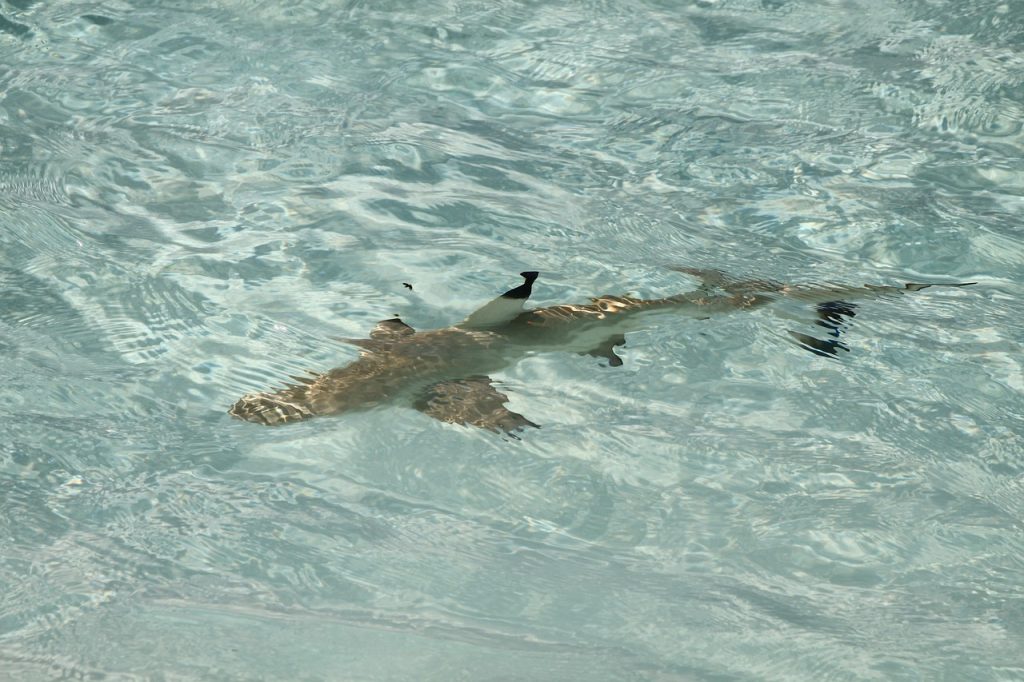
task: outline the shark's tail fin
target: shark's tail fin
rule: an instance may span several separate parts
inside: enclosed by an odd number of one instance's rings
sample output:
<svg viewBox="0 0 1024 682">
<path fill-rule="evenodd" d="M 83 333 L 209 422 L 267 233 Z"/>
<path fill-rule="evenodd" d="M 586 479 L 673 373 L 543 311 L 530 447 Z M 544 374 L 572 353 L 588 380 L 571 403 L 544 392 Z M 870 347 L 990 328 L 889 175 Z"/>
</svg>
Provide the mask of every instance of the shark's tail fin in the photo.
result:
<svg viewBox="0 0 1024 682">
<path fill-rule="evenodd" d="M 977 284 L 977 282 L 963 282 L 961 283 L 907 283 L 903 286 L 905 290 L 914 292 L 931 287 L 963 287 Z"/>
<path fill-rule="evenodd" d="M 860 287 L 839 285 L 786 285 L 770 280 L 753 280 L 737 279 L 716 270 L 684 267 L 670 267 L 700 280 L 700 289 L 712 295 L 716 292 L 727 294 L 730 302 L 737 307 L 751 307 L 782 298 L 810 303 L 816 305 L 817 319 L 815 325 L 826 329 L 826 339 L 790 330 L 789 335 L 804 349 L 823 357 L 836 357 L 839 351 L 851 350 L 839 339 L 855 314 L 856 304 L 851 301 L 900 296 L 932 287 L 963 287 L 976 284 L 976 282 L 942 283 L 905 283 L 901 285 L 865 285 Z"/>
<path fill-rule="evenodd" d="M 823 339 L 790 330 L 789 334 L 803 348 L 817 355 L 825 357 L 837 357 L 839 351 L 850 351 L 849 347 L 841 341 L 840 337 L 848 328 L 850 319 L 856 315 L 857 304 L 842 300 L 830 300 L 817 303 L 816 308 L 818 319 L 815 324 L 826 329 L 828 338 Z M 861 296 L 866 290 L 868 298 L 874 295 L 880 297 L 899 295 L 909 292 L 914 292 L 931 287 L 962 287 L 976 284 L 976 281 L 962 283 L 905 283 L 903 287 L 866 285 L 862 288 L 849 290 L 844 298 Z M 812 290 L 798 292 L 796 297 L 812 300 L 817 292 Z M 824 288 L 823 293 L 830 294 L 834 292 Z"/>
<path fill-rule="evenodd" d="M 931 287 L 962 287 L 978 284 L 974 282 L 948 283 L 906 283 L 901 286 L 877 285 L 866 285 L 862 287 L 788 285 L 772 280 L 759 279 L 753 280 L 741 279 L 730 276 L 718 270 L 672 266 L 670 269 L 690 275 L 700 280 L 702 289 L 711 290 L 717 289 L 736 295 L 756 293 L 767 294 L 776 292 L 789 297 L 811 299 L 840 294 L 849 297 L 869 297 L 872 293 L 881 295 L 914 292 Z"/>
<path fill-rule="evenodd" d="M 839 350 L 849 352 L 850 348 L 839 339 L 848 326 L 849 319 L 855 316 L 856 304 L 849 303 L 842 301 L 830 301 L 816 305 L 818 319 L 814 324 L 825 329 L 829 338 L 820 338 L 788 329 L 788 334 L 795 340 L 800 347 L 822 357 L 837 357 Z"/>
</svg>

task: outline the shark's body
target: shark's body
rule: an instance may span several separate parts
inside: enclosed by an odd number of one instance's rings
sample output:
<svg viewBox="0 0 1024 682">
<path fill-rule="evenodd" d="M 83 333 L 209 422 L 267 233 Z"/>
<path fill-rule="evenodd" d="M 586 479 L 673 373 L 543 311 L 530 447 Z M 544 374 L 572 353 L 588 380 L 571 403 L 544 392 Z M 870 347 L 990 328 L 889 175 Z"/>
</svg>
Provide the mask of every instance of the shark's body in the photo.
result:
<svg viewBox="0 0 1024 682">
<path fill-rule="evenodd" d="M 416 332 L 397 317 L 379 322 L 368 339 L 348 340 L 364 349 L 360 358 L 345 366 L 312 376 L 274 392 L 261 392 L 243 396 L 229 411 L 232 415 L 251 422 L 273 425 L 306 419 L 310 417 L 364 409 L 391 402 L 405 402 L 428 415 L 446 422 L 472 425 L 508 433 L 536 424 L 504 407 L 507 397 L 495 389 L 487 375 L 508 367 L 532 352 L 556 349 L 605 357 L 612 366 L 623 364 L 614 349 L 625 343 L 624 333 L 644 327 L 646 314 L 666 309 L 698 317 L 761 306 L 782 297 L 817 303 L 818 324 L 830 331 L 827 341 L 790 331 L 800 345 L 816 354 L 834 356 L 837 350 L 848 350 L 838 339 L 844 319 L 854 315 L 852 300 L 897 295 L 934 285 L 842 287 L 833 286 L 793 287 L 769 281 L 734 281 L 715 271 L 678 269 L 703 280 L 697 291 L 652 300 L 621 296 L 603 296 L 585 304 L 572 304 L 525 310 L 522 306 L 530 294 L 537 272 L 522 272 L 525 282 L 482 307 L 459 324 L 439 330 Z"/>
</svg>

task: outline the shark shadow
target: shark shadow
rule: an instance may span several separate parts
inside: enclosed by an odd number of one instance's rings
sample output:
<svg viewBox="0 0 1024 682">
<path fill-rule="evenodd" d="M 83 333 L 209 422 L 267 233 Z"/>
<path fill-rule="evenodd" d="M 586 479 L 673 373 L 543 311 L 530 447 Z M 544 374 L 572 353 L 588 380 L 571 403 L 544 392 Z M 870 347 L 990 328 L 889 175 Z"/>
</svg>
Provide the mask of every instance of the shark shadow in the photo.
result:
<svg viewBox="0 0 1024 682">
<path fill-rule="evenodd" d="M 604 358 L 610 367 L 623 364 L 615 349 L 625 344 L 625 333 L 645 327 L 650 313 L 672 311 L 703 319 L 713 314 L 756 308 L 784 298 L 815 304 L 819 325 L 826 329 L 826 339 L 789 331 L 798 345 L 820 356 L 835 357 L 840 350 L 850 350 L 839 338 L 856 306 L 849 301 L 897 296 L 934 286 L 962 287 L 973 283 L 937 284 L 908 283 L 901 286 L 792 286 L 766 280 L 735 280 L 715 270 L 673 268 L 701 280 L 701 285 L 694 291 L 657 299 L 643 299 L 627 296 L 602 296 L 584 304 L 566 304 L 527 310 L 523 307 L 539 274 L 533 271 L 520 273 L 525 282 L 484 305 L 456 325 L 442 329 L 418 332 L 397 317 L 380 321 L 366 339 L 342 339 L 363 349 L 359 358 L 348 365 L 301 378 L 277 391 L 251 393 L 241 398 L 228 410 L 231 415 L 254 423 L 277 425 L 324 415 L 367 409 L 386 403 L 402 402 L 440 421 L 508 433 L 539 425 L 505 407 L 508 397 L 496 388 L 488 375 L 508 367 L 533 351 L 562 350 Z"/>
</svg>

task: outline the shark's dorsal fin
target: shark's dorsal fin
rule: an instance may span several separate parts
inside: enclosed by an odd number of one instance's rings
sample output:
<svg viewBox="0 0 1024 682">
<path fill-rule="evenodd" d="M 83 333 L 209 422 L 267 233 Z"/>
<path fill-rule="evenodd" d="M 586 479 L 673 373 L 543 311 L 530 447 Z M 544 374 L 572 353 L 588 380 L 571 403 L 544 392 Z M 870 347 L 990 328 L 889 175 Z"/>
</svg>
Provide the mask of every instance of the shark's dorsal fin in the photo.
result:
<svg viewBox="0 0 1024 682">
<path fill-rule="evenodd" d="M 525 302 L 532 292 L 532 285 L 539 275 L 537 271 L 526 271 L 519 274 L 525 279 L 524 283 L 508 291 L 489 302 L 471 314 L 458 326 L 466 328 L 484 328 L 496 326 L 509 322 L 521 313 Z"/>
</svg>

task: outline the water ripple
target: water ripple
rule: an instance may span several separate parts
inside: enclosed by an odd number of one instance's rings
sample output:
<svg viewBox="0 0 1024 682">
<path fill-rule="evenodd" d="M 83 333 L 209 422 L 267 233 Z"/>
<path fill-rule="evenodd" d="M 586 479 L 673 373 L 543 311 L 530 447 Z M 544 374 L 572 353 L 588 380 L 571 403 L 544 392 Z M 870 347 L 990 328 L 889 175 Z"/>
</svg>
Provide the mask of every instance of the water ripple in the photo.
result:
<svg viewBox="0 0 1024 682">
<path fill-rule="evenodd" d="M 17 0 L 0 9 L 0 578 L 9 587 L 0 603 L 3 666 L 16 676 L 255 678 L 415 678 L 632 679 L 991 679 L 1019 677 L 1023 433 L 1020 298 L 1021 127 L 1020 10 L 1010 2 L 883 3 L 866 0 L 824 6 L 772 0 L 543 4 L 507 1 L 444 6 L 221 0 L 199 7 L 131 2 L 93 7 Z M 399 405 L 272 430 L 233 421 L 224 410 L 243 393 L 279 385 L 287 376 L 346 364 L 359 352 L 335 338 L 365 336 L 377 320 L 398 314 L 419 330 L 448 326 L 511 285 L 520 270 L 542 270 L 533 297 L 541 305 L 580 301 L 603 293 L 663 296 L 694 286 L 670 267 L 684 265 L 797 283 L 979 280 L 980 285 L 862 303 L 844 328 L 841 358 L 813 357 L 786 333 L 822 331 L 811 308 L 798 302 L 702 320 L 666 316 L 628 337 L 619 369 L 568 353 L 537 353 L 494 377 L 517 410 L 543 426 L 518 443 L 438 421 Z"/>
</svg>

